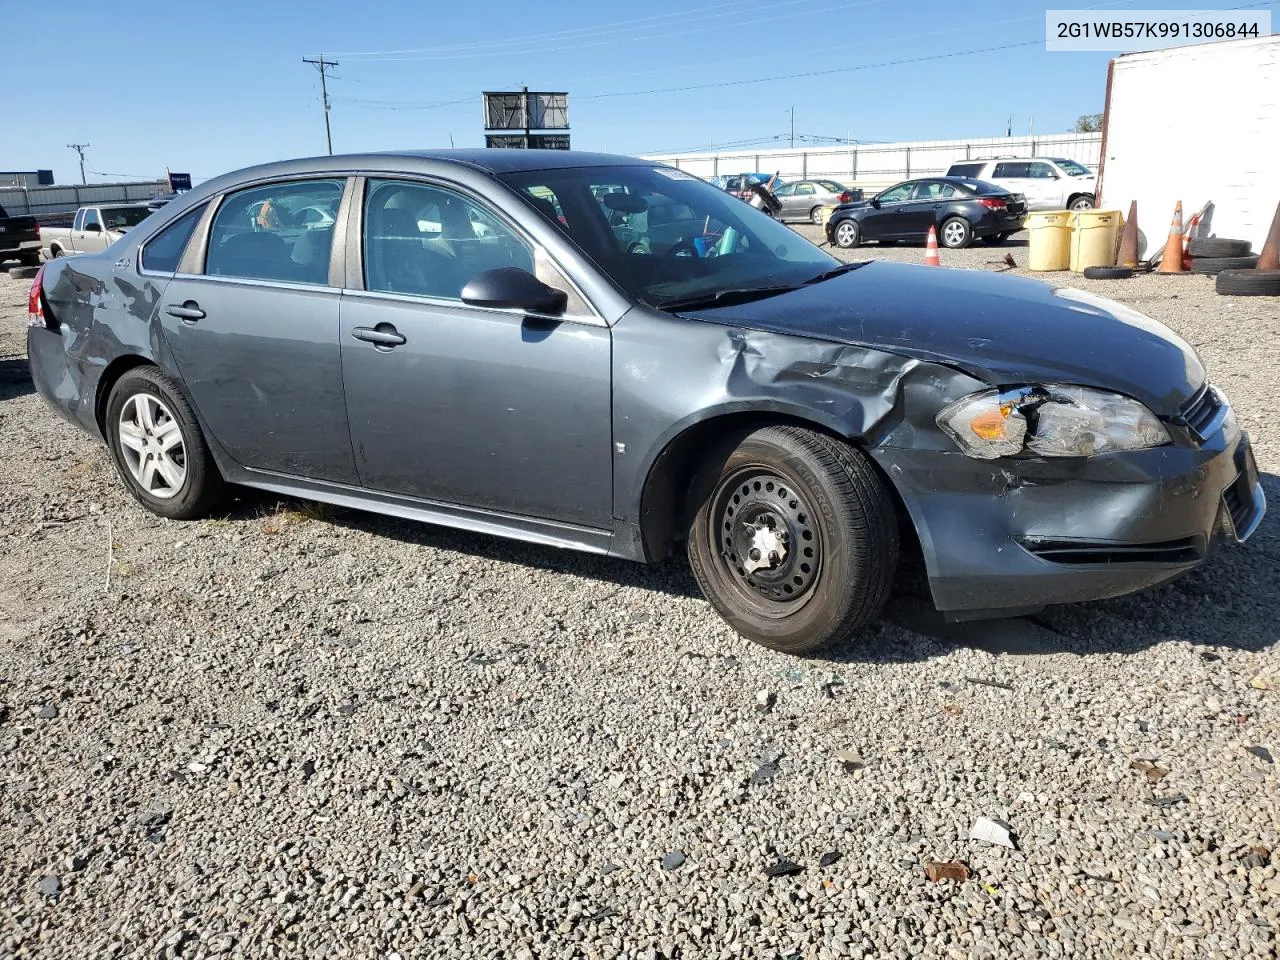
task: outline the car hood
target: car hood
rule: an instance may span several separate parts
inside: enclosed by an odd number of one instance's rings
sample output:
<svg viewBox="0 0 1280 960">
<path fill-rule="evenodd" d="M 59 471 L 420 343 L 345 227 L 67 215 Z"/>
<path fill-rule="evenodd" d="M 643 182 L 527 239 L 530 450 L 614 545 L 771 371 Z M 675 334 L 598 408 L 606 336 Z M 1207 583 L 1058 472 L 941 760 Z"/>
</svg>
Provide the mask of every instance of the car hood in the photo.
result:
<svg viewBox="0 0 1280 960">
<path fill-rule="evenodd" d="M 1070 383 L 1115 391 L 1142 401 L 1158 414 L 1171 415 L 1202 385 L 1206 374 L 1193 349 L 1169 329 L 1127 306 L 1071 288 L 1056 288 L 1039 281 L 974 270 L 943 269 L 874 260 L 845 274 L 783 294 L 745 304 L 681 311 L 684 316 L 706 321 L 863 346 L 954 366 L 997 386 L 1039 382 Z"/>
</svg>

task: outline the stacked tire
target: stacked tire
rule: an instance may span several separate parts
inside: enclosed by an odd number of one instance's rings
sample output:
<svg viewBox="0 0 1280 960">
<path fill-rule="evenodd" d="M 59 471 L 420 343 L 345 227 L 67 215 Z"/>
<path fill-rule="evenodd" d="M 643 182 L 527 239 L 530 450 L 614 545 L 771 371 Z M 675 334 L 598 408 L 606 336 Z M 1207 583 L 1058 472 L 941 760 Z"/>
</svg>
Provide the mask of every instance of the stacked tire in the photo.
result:
<svg viewBox="0 0 1280 960">
<path fill-rule="evenodd" d="M 1241 296 L 1280 296 L 1280 269 L 1257 269 L 1258 256 L 1252 253 L 1250 241 L 1211 237 L 1193 239 L 1189 245 L 1192 272 L 1215 276 L 1215 289 L 1220 295 Z"/>
<path fill-rule="evenodd" d="M 1252 253 L 1250 241 L 1224 238 L 1211 237 L 1192 239 L 1189 244 L 1188 251 L 1191 257 L 1191 272 L 1195 273 L 1215 276 L 1225 270 L 1253 269 L 1257 263 L 1257 256 Z"/>
</svg>

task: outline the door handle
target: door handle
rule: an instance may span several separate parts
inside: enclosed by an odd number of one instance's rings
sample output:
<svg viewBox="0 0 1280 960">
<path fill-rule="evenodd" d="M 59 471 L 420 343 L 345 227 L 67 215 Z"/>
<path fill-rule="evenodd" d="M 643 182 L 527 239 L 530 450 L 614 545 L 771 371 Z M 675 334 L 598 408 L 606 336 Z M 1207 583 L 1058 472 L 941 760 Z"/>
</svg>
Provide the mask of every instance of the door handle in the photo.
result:
<svg viewBox="0 0 1280 960">
<path fill-rule="evenodd" d="M 189 300 L 180 305 L 170 305 L 166 307 L 166 312 L 171 316 L 182 319 L 185 323 L 194 323 L 206 316 L 205 312 L 199 308 L 198 304 L 194 301 Z"/>
<path fill-rule="evenodd" d="M 352 338 L 371 343 L 379 347 L 389 348 L 407 343 L 406 337 L 400 334 L 392 324 L 382 323 L 373 328 L 365 327 L 357 327 L 352 330 Z"/>
</svg>

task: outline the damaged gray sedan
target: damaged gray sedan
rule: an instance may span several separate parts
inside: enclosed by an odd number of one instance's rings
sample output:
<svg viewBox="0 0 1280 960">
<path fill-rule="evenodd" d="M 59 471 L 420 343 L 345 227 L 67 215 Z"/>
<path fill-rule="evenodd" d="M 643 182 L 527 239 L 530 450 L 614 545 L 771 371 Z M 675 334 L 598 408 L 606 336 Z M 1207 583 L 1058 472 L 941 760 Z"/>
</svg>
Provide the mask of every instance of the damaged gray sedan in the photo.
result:
<svg viewBox="0 0 1280 960">
<path fill-rule="evenodd" d="M 163 208 L 103 253 L 46 264 L 30 295 L 29 359 L 38 391 L 62 416 L 105 441 L 124 485 L 147 510 L 179 520 L 207 515 L 235 484 L 443 525 L 647 562 L 661 561 L 682 544 L 709 602 L 744 637 L 795 654 L 847 639 L 880 615 L 902 556 L 921 558 L 936 607 L 953 618 L 1001 616 L 1152 587 L 1196 567 L 1220 536 L 1246 540 L 1266 509 L 1248 439 L 1191 348 L 1167 329 L 1125 306 L 1025 279 L 879 262 L 843 264 L 757 210 L 677 169 L 632 159 L 564 152 L 490 150 L 334 157 L 259 166 L 206 183 Z"/>
</svg>

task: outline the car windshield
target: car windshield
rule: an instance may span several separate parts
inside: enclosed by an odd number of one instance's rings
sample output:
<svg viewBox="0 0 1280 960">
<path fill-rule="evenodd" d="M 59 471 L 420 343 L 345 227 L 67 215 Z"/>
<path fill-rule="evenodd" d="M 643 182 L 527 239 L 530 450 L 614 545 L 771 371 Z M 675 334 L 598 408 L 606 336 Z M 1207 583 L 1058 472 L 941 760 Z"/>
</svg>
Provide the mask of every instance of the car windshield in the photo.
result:
<svg viewBox="0 0 1280 960">
<path fill-rule="evenodd" d="M 1067 159 L 1056 159 L 1055 162 L 1063 171 L 1070 175 L 1075 176 L 1089 175 L 1090 171 L 1087 168 L 1075 161 Z"/>
<path fill-rule="evenodd" d="M 101 213 L 106 229 L 111 230 L 134 228 L 153 212 L 145 206 L 133 207 L 102 208 Z"/>
<path fill-rule="evenodd" d="M 838 261 L 761 211 L 689 174 L 673 168 L 635 165 L 554 169 L 507 174 L 501 178 L 550 221 L 558 225 L 617 285 L 639 301 L 655 306 L 716 295 L 721 292 L 795 287 L 838 266 Z"/>
</svg>

